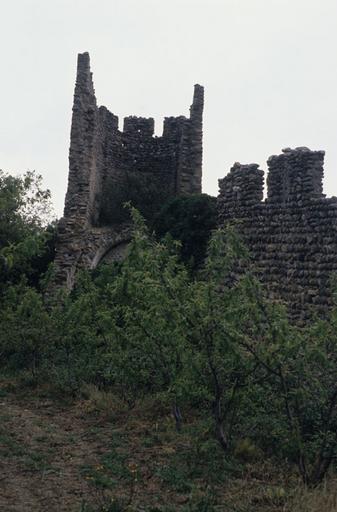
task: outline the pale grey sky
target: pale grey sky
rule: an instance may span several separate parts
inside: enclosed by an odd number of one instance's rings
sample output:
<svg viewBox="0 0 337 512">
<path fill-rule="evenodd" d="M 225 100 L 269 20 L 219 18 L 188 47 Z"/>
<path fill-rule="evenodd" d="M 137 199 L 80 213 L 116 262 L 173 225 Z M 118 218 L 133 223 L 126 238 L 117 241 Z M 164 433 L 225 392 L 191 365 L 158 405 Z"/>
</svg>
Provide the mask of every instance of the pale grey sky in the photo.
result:
<svg viewBox="0 0 337 512">
<path fill-rule="evenodd" d="M 194 82 L 205 85 L 203 189 L 206 193 L 217 194 L 217 178 L 224 176 L 235 160 L 244 163 L 257 162 L 266 170 L 266 158 L 286 147 L 306 146 L 326 150 L 325 191 L 328 195 L 337 195 L 337 0 L 0 0 L 0 60 L 1 64 L 0 101 L 0 168 L 13 173 L 34 169 L 43 175 L 45 184 L 51 189 L 57 214 L 61 215 L 67 182 L 70 123 L 77 53 L 89 50 L 98 104 L 105 105 L 121 118 L 131 114 L 155 117 L 156 133 L 160 134 L 163 116 L 187 114 L 191 102 Z"/>
</svg>

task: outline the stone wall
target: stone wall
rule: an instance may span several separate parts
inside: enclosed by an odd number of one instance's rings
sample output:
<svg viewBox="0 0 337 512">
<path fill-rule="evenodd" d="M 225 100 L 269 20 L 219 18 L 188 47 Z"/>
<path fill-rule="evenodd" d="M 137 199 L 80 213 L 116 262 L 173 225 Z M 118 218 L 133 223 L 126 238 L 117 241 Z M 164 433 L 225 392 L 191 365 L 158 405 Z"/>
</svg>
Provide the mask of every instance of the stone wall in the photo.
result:
<svg viewBox="0 0 337 512">
<path fill-rule="evenodd" d="M 147 177 L 147 180 L 158 185 L 158 191 L 165 200 L 174 195 L 201 193 L 203 88 L 196 84 L 189 118 L 182 116 L 165 118 L 162 137 L 154 137 L 154 119 L 131 116 L 124 119 L 123 131 L 119 130 L 119 119 L 105 107 L 97 105 L 90 67 L 89 53 L 79 54 L 73 109 L 69 158 L 69 170 L 68 187 L 65 203 L 64 215 L 59 224 L 55 263 L 57 283 L 72 287 L 76 270 L 81 267 L 91 267 L 98 259 L 97 255 L 105 252 L 106 237 L 110 240 L 109 256 L 114 252 L 110 242 L 116 240 L 116 247 L 124 241 L 120 239 L 122 233 L 126 243 L 130 236 L 130 228 L 126 225 L 119 225 L 111 220 L 110 226 L 102 225 L 103 198 L 108 186 L 117 189 L 125 186 L 125 176 Z"/>
<path fill-rule="evenodd" d="M 220 192 L 218 202 L 220 224 L 224 225 L 235 220 L 251 254 L 254 267 L 257 275 L 264 284 L 271 297 L 280 299 L 287 304 L 290 315 L 301 322 L 309 318 L 313 310 L 319 313 L 325 311 L 331 304 L 330 281 L 332 273 L 337 272 L 337 197 L 325 198 L 322 191 L 324 151 L 311 151 L 306 148 L 284 149 L 281 155 L 270 157 L 268 161 L 267 196 L 263 202 L 264 172 L 255 164 L 247 165 L 235 164 L 227 176 L 219 181 Z"/>
</svg>

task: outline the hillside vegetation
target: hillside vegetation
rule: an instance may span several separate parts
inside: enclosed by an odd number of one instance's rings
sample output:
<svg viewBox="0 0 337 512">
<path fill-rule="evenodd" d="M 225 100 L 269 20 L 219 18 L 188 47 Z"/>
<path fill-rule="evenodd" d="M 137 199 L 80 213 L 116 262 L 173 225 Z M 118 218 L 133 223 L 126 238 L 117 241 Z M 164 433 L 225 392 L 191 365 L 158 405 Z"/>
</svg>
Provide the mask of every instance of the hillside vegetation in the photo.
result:
<svg viewBox="0 0 337 512">
<path fill-rule="evenodd" d="M 207 214 L 199 216 L 198 223 L 204 223 L 205 256 L 201 257 L 200 244 L 190 240 L 183 225 L 177 235 L 158 218 L 158 236 L 152 234 L 138 211 L 129 206 L 134 231 L 127 258 L 121 263 L 103 265 L 91 273 L 82 271 L 72 292 L 45 293 L 52 271 L 54 228 L 44 220 L 50 196 L 33 173 L 17 179 L 3 173 L 0 177 L 0 381 L 1 385 L 0 434 L 0 505 L 4 510 L 107 511 L 237 511 L 336 511 L 334 468 L 337 449 L 337 352 L 336 309 L 324 320 L 317 320 L 303 329 L 289 324 L 283 304 L 267 300 L 264 290 L 254 276 L 254 265 L 235 228 L 215 229 Z M 182 217 L 178 201 L 166 207 L 167 215 Z M 212 199 L 191 198 L 190 210 L 194 216 L 196 203 L 206 201 L 211 209 Z M 200 236 L 201 229 L 190 236 Z M 192 220 L 186 215 L 186 225 Z"/>
</svg>

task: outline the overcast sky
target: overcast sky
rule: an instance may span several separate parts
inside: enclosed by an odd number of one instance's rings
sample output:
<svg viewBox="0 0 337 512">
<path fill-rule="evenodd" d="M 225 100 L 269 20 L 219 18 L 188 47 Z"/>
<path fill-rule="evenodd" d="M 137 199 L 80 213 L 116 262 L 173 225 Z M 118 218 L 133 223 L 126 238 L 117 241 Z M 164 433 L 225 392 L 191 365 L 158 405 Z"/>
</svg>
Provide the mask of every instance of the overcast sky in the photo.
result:
<svg viewBox="0 0 337 512">
<path fill-rule="evenodd" d="M 163 116 L 188 114 L 194 83 L 205 85 L 203 188 L 206 193 L 217 194 L 217 179 L 224 176 L 235 161 L 246 163 L 258 162 L 265 170 L 267 158 L 285 147 L 305 146 L 326 150 L 325 194 L 337 196 L 337 0 L 0 0 L 0 168 L 14 174 L 33 168 L 44 176 L 44 184 L 51 189 L 57 214 L 61 215 L 67 182 L 69 137 L 77 52 L 89 51 L 98 103 L 106 106 L 121 118 L 129 114 L 155 117 L 156 133 L 161 134 Z"/>
</svg>

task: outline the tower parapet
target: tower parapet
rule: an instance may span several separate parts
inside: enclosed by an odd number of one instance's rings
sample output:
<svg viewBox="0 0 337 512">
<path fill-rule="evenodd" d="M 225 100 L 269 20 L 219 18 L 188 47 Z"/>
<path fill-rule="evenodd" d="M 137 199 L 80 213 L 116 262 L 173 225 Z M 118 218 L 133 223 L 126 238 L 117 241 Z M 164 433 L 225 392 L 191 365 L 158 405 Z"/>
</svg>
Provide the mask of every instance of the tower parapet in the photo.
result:
<svg viewBox="0 0 337 512">
<path fill-rule="evenodd" d="M 220 196 L 221 203 L 227 208 L 246 207 L 253 206 L 260 203 L 263 198 L 263 188 L 264 174 L 257 164 L 253 164 L 243 165 L 237 162 L 233 166 L 228 174 L 225 178 L 219 180 Z"/>
<path fill-rule="evenodd" d="M 312 151 L 305 147 L 301 147 L 294 149 L 287 148 L 283 150 L 281 155 L 275 156 L 271 156 L 268 160 L 269 171 L 267 180 L 268 194 L 268 202 L 273 203 L 305 202 L 314 199 L 318 199 L 323 197 L 324 151 Z"/>
<path fill-rule="evenodd" d="M 124 126 L 123 130 L 124 134 L 132 135 L 137 134 L 145 136 L 152 137 L 154 133 L 154 118 L 147 118 L 134 116 L 124 117 Z"/>
</svg>

